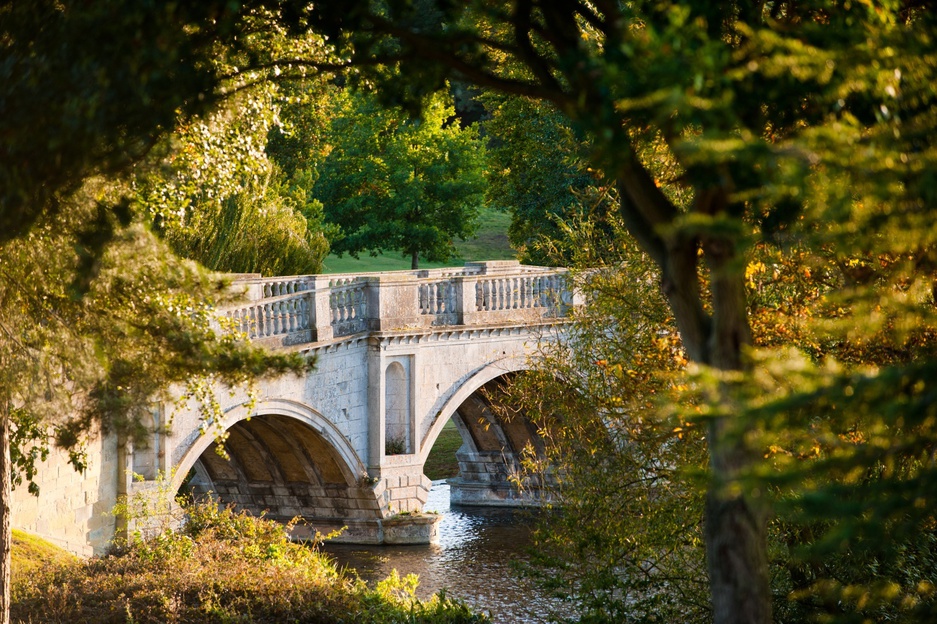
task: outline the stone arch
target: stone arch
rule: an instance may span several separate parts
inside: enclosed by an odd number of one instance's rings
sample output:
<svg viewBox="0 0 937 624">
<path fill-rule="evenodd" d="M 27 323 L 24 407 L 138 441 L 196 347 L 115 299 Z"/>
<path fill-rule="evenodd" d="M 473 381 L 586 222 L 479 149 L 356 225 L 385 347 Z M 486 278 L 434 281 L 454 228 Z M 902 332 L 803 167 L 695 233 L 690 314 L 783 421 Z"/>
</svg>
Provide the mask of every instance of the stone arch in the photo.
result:
<svg viewBox="0 0 937 624">
<path fill-rule="evenodd" d="M 434 419 L 422 441 L 419 449 L 420 461 L 424 462 L 446 423 L 461 406 L 474 394 L 490 381 L 509 374 L 529 370 L 532 366 L 527 356 L 503 358 L 480 367 L 465 377 L 456 382 L 446 395 L 442 405 L 436 410 Z"/>
<path fill-rule="evenodd" d="M 553 479 L 548 469 L 531 474 L 524 469 L 523 462 L 529 452 L 544 458 L 545 448 L 536 427 L 526 415 L 512 417 L 496 409 L 497 396 L 505 379 L 530 368 L 529 358 L 506 358 L 480 368 L 458 382 L 443 404 L 425 437 L 420 456 L 424 463 L 443 426 L 450 418 L 455 422 L 463 441 L 461 448 L 456 453 L 460 472 L 457 477 L 449 479 L 451 502 L 456 504 L 490 506 L 539 506 L 549 497 L 548 483 Z"/>
<path fill-rule="evenodd" d="M 220 502 L 234 504 L 255 514 L 263 512 L 273 519 L 287 520 L 300 515 L 316 529 L 327 531 L 343 525 L 349 525 L 349 538 L 355 531 L 355 524 L 366 524 L 382 517 L 384 512 L 369 483 L 359 478 L 367 472 L 347 439 L 322 415 L 303 404 L 286 400 L 273 399 L 260 402 L 249 416 L 243 404 L 229 411 L 225 420 L 227 460 L 214 453 L 215 440 L 210 433 L 199 436 L 179 462 L 173 485 L 178 490 L 189 471 L 195 469 L 202 491 L 210 487 Z"/>
</svg>

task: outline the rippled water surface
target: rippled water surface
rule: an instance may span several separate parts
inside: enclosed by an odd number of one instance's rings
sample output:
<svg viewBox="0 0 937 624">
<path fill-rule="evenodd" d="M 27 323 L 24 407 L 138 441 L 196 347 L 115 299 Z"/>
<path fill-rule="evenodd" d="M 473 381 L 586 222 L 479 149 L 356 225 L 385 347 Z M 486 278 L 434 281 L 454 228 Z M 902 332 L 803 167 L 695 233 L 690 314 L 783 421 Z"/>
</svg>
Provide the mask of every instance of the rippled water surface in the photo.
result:
<svg viewBox="0 0 937 624">
<path fill-rule="evenodd" d="M 476 609 L 490 612 L 495 623 L 504 624 L 545 622 L 547 611 L 560 605 L 538 592 L 529 581 L 519 578 L 511 562 L 526 560 L 532 520 L 531 511 L 469 507 L 449 507 L 449 485 L 443 482 L 435 482 L 424 509 L 437 511 L 444 514 L 439 526 L 440 544 L 420 546 L 376 546 L 328 545 L 322 549 L 335 558 L 340 564 L 356 569 L 359 575 L 370 582 L 386 578 L 395 568 L 401 576 L 410 573 L 418 574 L 420 581 L 418 596 L 424 599 L 444 588 L 448 595 L 461 598 Z"/>
</svg>

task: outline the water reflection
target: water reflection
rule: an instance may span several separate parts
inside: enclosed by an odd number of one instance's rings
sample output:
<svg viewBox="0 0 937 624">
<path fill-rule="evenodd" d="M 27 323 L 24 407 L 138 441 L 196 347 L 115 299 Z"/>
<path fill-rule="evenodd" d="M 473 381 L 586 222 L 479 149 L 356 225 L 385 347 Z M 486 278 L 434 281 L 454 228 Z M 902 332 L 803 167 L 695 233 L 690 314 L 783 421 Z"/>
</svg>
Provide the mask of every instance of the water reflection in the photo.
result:
<svg viewBox="0 0 937 624">
<path fill-rule="evenodd" d="M 449 507 L 449 487 L 444 481 L 434 482 L 425 509 L 437 511 L 444 514 L 439 526 L 440 544 L 420 546 L 377 546 L 327 545 L 323 549 L 343 565 L 356 569 L 359 575 L 370 583 L 385 578 L 395 568 L 401 576 L 410 573 L 418 574 L 420 581 L 417 596 L 426 598 L 444 588 L 449 596 L 459 597 L 478 610 L 490 612 L 493 621 L 499 624 L 535 623 L 548 621 L 546 613 L 561 606 L 542 594 L 528 580 L 519 578 L 512 563 L 526 560 L 532 519 L 530 511 L 468 507 Z"/>
</svg>

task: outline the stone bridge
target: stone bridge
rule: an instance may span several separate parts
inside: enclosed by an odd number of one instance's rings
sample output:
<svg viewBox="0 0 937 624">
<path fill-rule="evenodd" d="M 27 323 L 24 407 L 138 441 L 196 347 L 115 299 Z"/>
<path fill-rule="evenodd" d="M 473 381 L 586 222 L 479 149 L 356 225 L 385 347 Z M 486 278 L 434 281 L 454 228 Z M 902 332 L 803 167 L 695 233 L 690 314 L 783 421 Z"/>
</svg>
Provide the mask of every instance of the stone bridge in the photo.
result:
<svg viewBox="0 0 937 624">
<path fill-rule="evenodd" d="M 468 263 L 464 268 L 348 275 L 304 276 L 270 279 L 240 275 L 234 285 L 246 288 L 248 301 L 224 314 L 254 342 L 270 348 L 296 350 L 316 359 L 315 370 L 301 377 L 287 376 L 260 383 L 252 407 L 246 395 L 222 393 L 227 459 L 216 453 L 216 431 L 205 427 L 195 408 L 173 414 L 171 438 L 160 434 L 168 414 L 156 413 L 151 443 L 145 448 L 129 449 L 127 470 L 145 479 L 127 483 L 128 491 L 148 488 L 159 471 L 174 472 L 173 491 L 184 486 L 201 493 L 213 492 L 220 500 L 279 520 L 302 516 L 311 528 L 324 531 L 345 525 L 345 541 L 372 542 L 424 540 L 426 535 L 413 513 L 421 510 L 432 483 L 422 474 L 426 458 L 446 422 L 453 418 L 464 443 L 457 454 L 461 475 L 451 482 L 452 502 L 479 505 L 520 505 L 532 503 L 530 495 L 520 495 L 507 478 L 519 467 L 519 453 L 527 446 L 536 450 L 541 443 L 532 424 L 521 416 L 508 421 L 491 410 L 489 402 L 505 378 L 528 367 L 541 340 L 553 340 L 564 325 L 574 301 L 563 271 L 503 262 Z"/>
<path fill-rule="evenodd" d="M 344 540 L 365 543 L 427 541 L 433 528 L 431 516 L 399 513 L 421 511 L 431 484 L 422 472 L 426 458 L 447 420 L 453 419 L 464 442 L 457 454 L 461 475 L 451 482 L 453 503 L 487 505 L 521 505 L 533 502 L 510 485 L 521 450 L 542 448 L 534 427 L 524 418 L 503 419 L 490 406 L 502 381 L 528 367 L 541 341 L 553 341 L 564 329 L 575 301 L 563 271 L 502 261 L 465 264 L 465 268 L 266 279 L 256 275 L 238 276 L 235 286 L 246 290 L 246 301 L 223 315 L 254 342 L 273 349 L 296 350 L 315 359 L 315 370 L 301 377 L 288 375 L 260 382 L 252 405 L 245 392 L 217 392 L 225 418 L 206 427 L 196 409 L 161 406 L 153 410 L 149 443 L 136 448 L 112 436 L 101 437 L 87 448 L 88 471 L 76 474 L 61 453 L 55 454 L 39 469 L 40 497 L 31 497 L 21 488 L 14 493 L 14 525 L 84 554 L 103 551 L 119 527 L 110 511 L 120 495 L 156 492 L 159 474 L 173 474 L 170 493 L 184 487 L 280 520 L 302 515 L 312 530 L 326 531 L 345 525 Z M 215 453 L 217 432 L 225 432 L 228 460 Z"/>
</svg>

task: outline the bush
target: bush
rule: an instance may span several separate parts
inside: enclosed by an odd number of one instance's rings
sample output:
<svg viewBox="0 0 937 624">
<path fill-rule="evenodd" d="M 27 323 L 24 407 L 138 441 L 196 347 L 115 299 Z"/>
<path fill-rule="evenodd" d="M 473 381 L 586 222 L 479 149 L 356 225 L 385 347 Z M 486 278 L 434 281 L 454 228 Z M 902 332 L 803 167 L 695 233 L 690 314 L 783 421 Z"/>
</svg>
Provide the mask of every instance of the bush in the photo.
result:
<svg viewBox="0 0 937 624">
<path fill-rule="evenodd" d="M 292 542 L 284 525 L 208 502 L 188 506 L 186 525 L 179 531 L 166 530 L 149 539 L 133 541 L 108 556 L 53 565 L 36 574 L 15 576 L 11 621 L 27 623 L 267 623 L 384 623 L 465 624 L 488 621 L 484 616 L 472 613 L 464 604 L 439 596 L 424 602 L 414 598 L 415 577 L 398 578 L 394 575 L 371 590 L 364 582 L 339 571 L 316 547 Z"/>
</svg>

